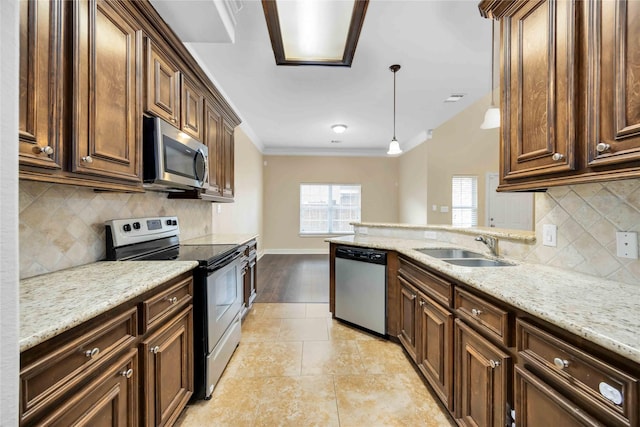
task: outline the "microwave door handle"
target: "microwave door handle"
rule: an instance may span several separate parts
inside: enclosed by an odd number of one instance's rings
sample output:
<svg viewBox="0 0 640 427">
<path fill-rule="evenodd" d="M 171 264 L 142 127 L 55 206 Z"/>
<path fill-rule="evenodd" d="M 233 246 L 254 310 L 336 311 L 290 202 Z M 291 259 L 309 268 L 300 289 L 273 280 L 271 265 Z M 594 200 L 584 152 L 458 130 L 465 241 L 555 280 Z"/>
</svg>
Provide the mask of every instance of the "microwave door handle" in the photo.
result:
<svg viewBox="0 0 640 427">
<path fill-rule="evenodd" d="M 195 158 L 194 159 L 194 173 L 196 180 L 202 182 L 203 187 L 208 181 L 208 160 L 206 155 L 205 157 L 204 151 L 201 149 L 197 149 Z M 197 160 L 198 156 L 202 156 L 202 158 L 204 165 L 204 174 L 203 178 L 198 176 L 197 164 Z"/>
</svg>

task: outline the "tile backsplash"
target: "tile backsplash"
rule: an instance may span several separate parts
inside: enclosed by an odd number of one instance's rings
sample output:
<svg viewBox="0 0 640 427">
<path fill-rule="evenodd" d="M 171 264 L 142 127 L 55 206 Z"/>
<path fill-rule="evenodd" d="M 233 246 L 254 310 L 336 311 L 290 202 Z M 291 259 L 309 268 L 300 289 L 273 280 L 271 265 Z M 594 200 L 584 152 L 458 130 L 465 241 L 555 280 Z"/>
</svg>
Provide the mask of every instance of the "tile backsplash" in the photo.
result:
<svg viewBox="0 0 640 427">
<path fill-rule="evenodd" d="M 523 258 L 528 261 L 550 265 L 631 284 L 640 285 L 640 261 L 616 256 L 616 231 L 632 231 L 640 233 L 640 179 L 632 179 L 592 184 L 583 184 L 548 188 L 547 193 L 537 193 L 535 200 L 536 236 L 537 243 L 524 254 Z M 557 247 L 542 246 L 542 229 L 544 224 L 553 224 L 557 226 Z"/>
<path fill-rule="evenodd" d="M 180 223 L 181 239 L 194 238 L 211 232 L 212 216 L 211 204 L 196 200 L 167 199 L 167 194 L 158 192 L 135 193 L 95 192 L 88 188 L 26 181 L 19 181 L 19 234 L 20 278 L 25 278 L 74 266 L 90 263 L 103 259 L 105 255 L 105 231 L 104 222 L 110 219 L 151 216 L 178 216 Z"/>
</svg>

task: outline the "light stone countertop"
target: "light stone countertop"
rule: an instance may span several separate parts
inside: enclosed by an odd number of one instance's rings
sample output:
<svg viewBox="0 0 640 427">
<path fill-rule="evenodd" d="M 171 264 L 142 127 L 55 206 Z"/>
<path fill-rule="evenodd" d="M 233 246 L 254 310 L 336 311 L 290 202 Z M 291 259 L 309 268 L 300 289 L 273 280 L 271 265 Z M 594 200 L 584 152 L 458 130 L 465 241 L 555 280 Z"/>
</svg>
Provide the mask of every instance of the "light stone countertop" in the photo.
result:
<svg viewBox="0 0 640 427">
<path fill-rule="evenodd" d="M 476 235 L 485 235 L 505 240 L 509 240 L 518 241 L 526 243 L 532 243 L 536 241 L 536 237 L 534 231 L 529 231 L 510 229 L 504 229 L 488 227 L 454 227 L 450 225 L 422 225 L 395 223 L 350 223 L 356 227 L 375 228 L 402 229 L 411 230 L 435 230 L 444 231 L 461 234 Z"/>
<path fill-rule="evenodd" d="M 331 238 L 325 241 L 341 244 L 396 251 L 498 299 L 610 350 L 640 364 L 640 287 L 542 265 L 509 260 L 517 265 L 504 267 L 460 267 L 426 255 L 413 249 L 428 248 L 460 247 L 446 243 L 360 235 Z"/>
<path fill-rule="evenodd" d="M 199 264 L 195 261 L 103 261 L 20 280 L 20 338 L 19 343 L 21 352 L 49 339 L 158 286 L 196 267 Z"/>
<path fill-rule="evenodd" d="M 179 242 L 183 245 L 202 245 L 227 244 L 243 244 L 257 238 L 259 236 L 256 234 L 211 234 L 203 236 Z"/>
</svg>

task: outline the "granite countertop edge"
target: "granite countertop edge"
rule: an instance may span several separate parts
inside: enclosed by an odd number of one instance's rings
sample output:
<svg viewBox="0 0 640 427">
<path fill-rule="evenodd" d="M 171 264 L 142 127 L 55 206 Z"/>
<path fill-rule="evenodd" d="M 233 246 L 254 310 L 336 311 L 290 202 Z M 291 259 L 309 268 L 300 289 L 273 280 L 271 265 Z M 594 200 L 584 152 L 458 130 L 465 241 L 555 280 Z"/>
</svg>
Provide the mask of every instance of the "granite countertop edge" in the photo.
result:
<svg viewBox="0 0 640 427">
<path fill-rule="evenodd" d="M 29 349 L 119 305 L 128 301 L 176 277 L 193 269 L 198 265 L 196 261 L 102 261 L 20 280 L 20 321 L 19 344 L 21 352 Z"/>
<path fill-rule="evenodd" d="M 603 347 L 635 362 L 640 364 L 640 316 L 630 316 L 640 312 L 640 287 L 548 266 L 506 259 L 516 265 L 505 267 L 460 267 L 418 252 L 417 248 L 461 247 L 447 243 L 373 236 L 345 236 L 325 239 L 327 242 L 387 250 L 393 250 L 519 309 Z"/>
</svg>

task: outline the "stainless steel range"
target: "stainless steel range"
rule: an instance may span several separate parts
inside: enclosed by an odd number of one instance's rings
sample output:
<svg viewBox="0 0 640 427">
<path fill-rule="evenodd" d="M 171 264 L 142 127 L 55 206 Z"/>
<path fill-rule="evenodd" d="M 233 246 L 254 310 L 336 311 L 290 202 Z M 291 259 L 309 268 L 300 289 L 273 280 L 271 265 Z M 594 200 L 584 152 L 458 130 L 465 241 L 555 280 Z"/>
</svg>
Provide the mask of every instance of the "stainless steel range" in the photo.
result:
<svg viewBox="0 0 640 427">
<path fill-rule="evenodd" d="M 243 292 L 241 272 L 241 259 L 246 247 L 242 245 L 198 245 L 180 246 L 179 241 L 179 226 L 177 217 L 148 217 L 150 218 L 119 219 L 106 222 L 107 260 L 161 260 L 196 261 L 200 264 L 194 271 L 194 296 L 193 300 L 194 320 L 194 389 L 193 399 L 210 398 L 216 384 L 239 342 L 241 334 L 241 314 L 243 307 Z"/>
</svg>

